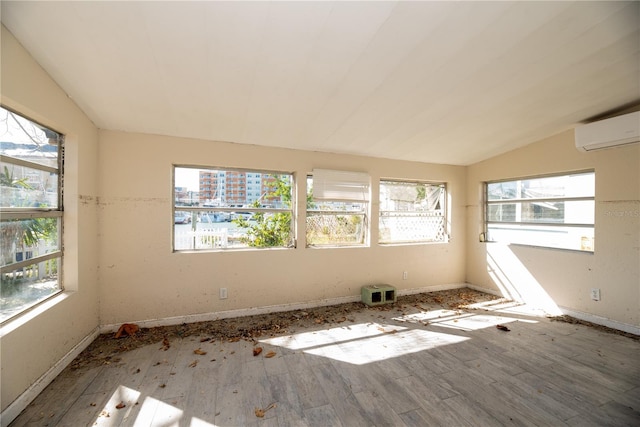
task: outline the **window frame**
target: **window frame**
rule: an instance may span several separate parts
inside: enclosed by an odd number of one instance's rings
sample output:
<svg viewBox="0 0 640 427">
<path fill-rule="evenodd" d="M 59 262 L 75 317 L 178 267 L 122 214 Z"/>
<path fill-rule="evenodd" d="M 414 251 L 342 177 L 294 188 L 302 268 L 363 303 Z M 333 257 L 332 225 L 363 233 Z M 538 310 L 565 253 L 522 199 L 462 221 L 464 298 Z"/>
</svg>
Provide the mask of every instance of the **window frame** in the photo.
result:
<svg viewBox="0 0 640 427">
<path fill-rule="evenodd" d="M 53 218 L 57 219 L 56 250 L 4 265 L 0 264 L 0 275 L 2 275 L 23 269 L 38 264 L 57 259 L 56 290 L 50 294 L 44 297 L 25 304 L 18 310 L 0 321 L 0 324 L 4 324 L 29 311 L 63 292 L 64 292 L 64 246 L 63 242 L 64 232 L 64 177 L 65 135 L 7 106 L 0 104 L 0 108 L 29 122 L 41 129 L 46 134 L 48 130 L 55 136 L 57 147 L 56 167 L 3 154 L 0 154 L 0 162 L 14 166 L 22 167 L 45 173 L 52 173 L 57 174 L 57 207 L 4 207 L 0 206 L 0 216 L 5 220 L 49 219 Z"/>
<path fill-rule="evenodd" d="M 434 244 L 449 243 L 448 216 L 448 187 L 446 182 L 425 180 L 400 179 L 390 178 L 380 178 L 379 183 L 379 193 L 378 193 L 380 209 L 379 208 L 378 219 L 379 223 L 378 228 L 379 232 L 378 239 L 378 244 L 382 246 L 397 245 Z M 417 239 L 395 240 L 383 241 L 381 234 L 382 229 L 380 225 L 385 214 L 392 214 L 389 216 L 403 217 L 401 216 L 411 217 L 422 216 L 419 214 L 425 214 L 424 216 L 429 217 L 428 213 L 433 211 L 421 211 L 417 210 L 407 211 L 400 211 L 396 210 L 392 211 L 382 209 L 383 200 L 381 195 L 382 193 L 381 186 L 386 183 L 397 184 L 408 184 L 437 186 L 443 189 L 442 200 L 441 199 L 442 206 L 441 210 L 442 228 L 442 240 L 437 240 Z M 409 213 L 412 215 L 402 215 L 402 213 Z M 432 216 L 438 217 L 437 214 Z"/>
<path fill-rule="evenodd" d="M 295 206 L 295 173 L 290 171 L 278 171 L 262 169 L 196 165 L 172 164 L 172 219 L 175 219 L 176 213 L 183 212 L 199 214 L 204 213 L 208 214 L 212 212 L 229 214 L 236 213 L 253 213 L 267 214 L 290 213 L 290 244 L 286 246 L 279 246 L 259 247 L 247 245 L 232 247 L 221 247 L 176 249 L 176 242 L 175 223 L 172 228 L 172 252 L 176 253 L 195 252 L 257 250 L 291 249 L 296 247 Z M 198 206 L 177 206 L 176 201 L 176 172 L 178 168 L 186 169 L 207 170 L 213 172 L 237 172 L 245 174 L 242 194 L 245 199 L 246 205 L 238 205 L 234 202 L 223 206 L 203 206 L 198 198 Z M 247 201 L 246 188 L 246 181 L 250 174 L 260 174 L 260 180 L 267 175 L 286 175 L 290 177 L 291 187 L 291 202 L 289 208 L 259 207 L 252 207 L 248 206 L 251 202 Z M 240 192 L 234 192 L 233 196 L 240 196 Z M 226 175 L 222 183 L 228 183 Z"/>
<path fill-rule="evenodd" d="M 593 253 L 595 249 L 595 210 L 596 206 L 595 199 L 595 169 L 581 170 L 544 174 L 505 179 L 486 181 L 483 184 L 483 231 L 480 237 L 481 241 L 492 243 L 499 242 L 516 245 L 549 249 L 564 250 L 588 253 Z M 541 203 L 568 202 L 582 202 L 589 201 L 593 202 L 593 223 L 581 223 L 577 222 L 565 223 L 546 221 L 491 221 L 489 210 L 491 205 L 510 204 Z M 517 197 L 505 199 L 489 200 L 489 185 L 499 183 L 515 183 L 528 180 L 574 176 L 588 174 L 593 175 L 593 196 L 566 196 L 529 198 Z M 547 228 L 555 230 L 584 228 L 593 230 L 591 241 L 586 243 L 582 241 L 580 249 L 569 247 L 546 244 L 546 245 L 529 242 L 524 243 L 519 241 L 501 240 L 494 239 L 490 230 L 491 224 L 517 227 L 521 226 L 534 228 L 538 227 L 543 230 Z"/>
</svg>

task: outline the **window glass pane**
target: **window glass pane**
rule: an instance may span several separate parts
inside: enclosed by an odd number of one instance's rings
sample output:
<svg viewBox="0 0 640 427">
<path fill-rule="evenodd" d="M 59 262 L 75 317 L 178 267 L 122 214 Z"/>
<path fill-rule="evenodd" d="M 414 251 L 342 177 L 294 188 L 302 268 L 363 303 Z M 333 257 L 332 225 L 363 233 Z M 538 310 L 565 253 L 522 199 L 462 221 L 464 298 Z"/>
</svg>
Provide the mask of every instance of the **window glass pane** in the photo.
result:
<svg viewBox="0 0 640 427">
<path fill-rule="evenodd" d="M 526 222 L 547 223 L 570 224 L 594 224 L 594 200 L 574 201 L 550 201 L 525 202 L 492 204 L 488 205 L 488 220 L 498 222 Z"/>
<path fill-rule="evenodd" d="M 292 222 L 292 194 L 293 178 L 291 174 L 257 171 L 175 167 L 175 179 L 174 250 L 198 250 L 217 249 L 291 247 L 294 241 Z M 187 208 L 196 206 L 197 210 L 191 210 Z"/>
<path fill-rule="evenodd" d="M 559 197 L 563 198 L 576 197 L 593 197 L 595 193 L 595 174 L 591 172 L 587 173 L 583 173 L 558 176 L 535 178 L 513 181 L 489 183 L 487 187 L 488 200 L 520 199 L 533 198 L 552 198 Z"/>
<path fill-rule="evenodd" d="M 441 242 L 445 241 L 445 221 L 442 215 L 432 215 L 427 213 L 421 214 L 412 214 L 396 215 L 389 213 L 381 213 L 379 225 L 380 228 L 379 243 Z"/>
<path fill-rule="evenodd" d="M 1 274 L 0 317 L 0 322 L 4 321 L 13 316 L 55 294 L 61 290 L 58 278 L 60 263 L 60 258 L 54 258 L 39 263 L 26 266 L 25 267 L 6 272 Z"/>
<path fill-rule="evenodd" d="M 174 250 L 183 250 L 227 249 L 253 247 L 288 247 L 292 245 L 293 239 L 291 224 L 291 212 L 272 212 L 222 211 L 210 210 L 203 212 L 192 212 L 176 211 L 174 218 Z"/>
<path fill-rule="evenodd" d="M 0 206 L 4 208 L 29 208 L 33 207 L 58 209 L 58 174 L 26 167 L 0 162 Z"/>
<path fill-rule="evenodd" d="M 0 221 L 0 244 L 2 264 L 4 266 L 36 257 L 60 250 L 59 238 L 60 232 L 60 220 L 57 218 L 33 218 L 35 219 L 15 220 L 4 220 Z"/>
<path fill-rule="evenodd" d="M 365 237 L 366 223 L 364 214 L 321 214 L 308 212 L 306 220 L 306 236 L 307 244 L 311 246 L 361 245 L 365 243 Z"/>
<path fill-rule="evenodd" d="M 366 244 L 367 226 L 367 203 L 363 202 L 318 200 L 313 200 L 313 181 L 311 176 L 307 178 L 307 204 L 306 227 L 306 238 L 307 246 L 360 246 Z"/>
<path fill-rule="evenodd" d="M 45 128 L 31 121 L 3 108 L 0 108 L 0 152 L 2 155 L 33 162 L 56 168 L 58 167 L 58 143 L 60 136 L 55 132 Z"/>
<path fill-rule="evenodd" d="M 438 184 L 415 182 L 407 182 L 383 180 L 380 184 L 380 200 L 379 243 L 441 242 L 446 241 L 445 214 L 445 184 Z"/>
</svg>

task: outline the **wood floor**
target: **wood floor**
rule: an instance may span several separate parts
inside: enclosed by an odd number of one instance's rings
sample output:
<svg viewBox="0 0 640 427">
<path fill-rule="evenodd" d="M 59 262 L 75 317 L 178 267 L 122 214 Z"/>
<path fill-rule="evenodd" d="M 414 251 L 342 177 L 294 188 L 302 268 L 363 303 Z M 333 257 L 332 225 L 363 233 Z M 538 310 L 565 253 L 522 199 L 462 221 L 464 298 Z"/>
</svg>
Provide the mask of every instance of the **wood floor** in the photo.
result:
<svg viewBox="0 0 640 427">
<path fill-rule="evenodd" d="M 64 371 L 10 426 L 346 426 L 486 426 L 503 425 L 640 426 L 640 341 L 594 328 L 505 312 L 494 309 L 459 312 L 435 308 L 396 307 L 389 311 L 368 309 L 354 315 L 350 321 L 303 330 L 259 341 L 263 351 L 256 357 L 251 342 L 201 342 L 197 336 L 174 340 L 165 352 L 158 343 L 120 354 L 122 359 L 108 365 Z M 506 326 L 510 331 L 499 331 L 497 324 Z M 205 355 L 194 354 L 198 348 Z"/>
</svg>

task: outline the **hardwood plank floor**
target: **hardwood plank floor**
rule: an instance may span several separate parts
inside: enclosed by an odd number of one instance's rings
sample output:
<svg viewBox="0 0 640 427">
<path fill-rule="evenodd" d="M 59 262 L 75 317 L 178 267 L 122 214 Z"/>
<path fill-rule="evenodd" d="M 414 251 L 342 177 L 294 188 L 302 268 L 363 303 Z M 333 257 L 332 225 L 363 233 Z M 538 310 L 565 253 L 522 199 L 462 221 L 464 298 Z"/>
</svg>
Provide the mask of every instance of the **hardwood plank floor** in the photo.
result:
<svg viewBox="0 0 640 427">
<path fill-rule="evenodd" d="M 172 340 L 166 352 L 158 343 L 123 352 L 102 365 L 66 369 L 12 422 L 11 427 L 34 426 L 263 426 L 475 426 L 512 425 L 535 426 L 640 426 L 640 340 L 587 326 L 483 309 L 446 311 L 442 321 L 436 316 L 442 305 L 404 305 L 399 303 L 392 307 L 364 309 L 349 315 L 350 321 L 317 325 L 273 337 L 257 338 L 257 342 L 201 340 L 197 335 Z M 432 321 L 407 321 L 407 315 L 431 316 Z M 501 322 L 511 329 L 505 333 L 494 326 Z M 253 356 L 254 345 L 264 347 L 261 355 Z"/>
</svg>

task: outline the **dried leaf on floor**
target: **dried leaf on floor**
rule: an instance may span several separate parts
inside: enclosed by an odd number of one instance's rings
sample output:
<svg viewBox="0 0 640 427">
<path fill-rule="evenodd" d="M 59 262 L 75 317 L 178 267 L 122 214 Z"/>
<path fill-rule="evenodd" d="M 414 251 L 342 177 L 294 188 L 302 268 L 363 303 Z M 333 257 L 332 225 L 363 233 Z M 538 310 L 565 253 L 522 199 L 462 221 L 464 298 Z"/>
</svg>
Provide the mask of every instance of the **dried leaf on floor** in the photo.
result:
<svg viewBox="0 0 640 427">
<path fill-rule="evenodd" d="M 164 351 L 167 351 L 171 346 L 170 342 L 166 336 L 163 339 L 162 343 L 163 345 L 160 349 Z"/>
<path fill-rule="evenodd" d="M 116 409 L 121 409 L 126 407 L 126 404 L 122 401 L 121 401 L 116 405 Z"/>
<path fill-rule="evenodd" d="M 188 366 L 194 368 L 192 367 L 196 367 L 198 363 L 198 360 L 195 360 L 188 365 Z"/>
<path fill-rule="evenodd" d="M 276 407 L 276 403 L 273 403 L 263 409 L 259 408 L 256 407 L 254 411 L 256 416 L 262 418 L 264 417 L 267 411 Z"/>
<path fill-rule="evenodd" d="M 117 339 L 124 335 L 133 336 L 139 331 L 139 329 L 138 325 L 125 323 L 126 324 L 122 324 L 118 330 L 115 335 L 115 339 Z"/>
<path fill-rule="evenodd" d="M 194 354 L 201 355 L 206 355 L 207 353 L 208 352 L 204 351 L 200 348 L 199 348 L 195 350 L 194 349 Z"/>
<path fill-rule="evenodd" d="M 271 358 L 275 356 L 277 354 L 273 351 L 268 351 L 270 352 L 266 353 L 264 357 L 267 358 Z"/>
<path fill-rule="evenodd" d="M 316 307 L 305 310 L 271 313 L 244 317 L 149 328 L 141 328 L 135 334 L 135 338 L 127 339 L 123 336 L 116 340 L 113 332 L 101 335 L 71 363 L 71 369 L 78 369 L 84 367 L 95 367 L 107 364 L 115 364 L 115 360 L 105 357 L 124 352 L 134 350 L 148 344 L 163 343 L 159 349 L 167 351 L 177 342 L 187 337 L 194 337 L 195 342 L 236 342 L 242 340 L 249 342 L 254 346 L 259 344 L 255 341 L 265 336 L 274 337 L 292 333 L 295 327 L 321 327 L 329 323 L 342 322 L 345 316 L 349 322 L 355 322 L 359 315 L 369 315 L 373 318 L 380 315 L 380 323 L 388 321 L 387 316 L 400 310 L 409 315 L 416 311 L 432 311 L 452 303 L 452 310 L 459 309 L 465 311 L 470 310 L 464 305 L 474 302 L 484 302 L 498 300 L 496 297 L 469 289 L 451 290 L 399 296 L 396 304 L 379 307 L 369 307 L 361 302 L 346 303 L 334 306 Z M 551 319 L 568 321 L 566 316 Z M 578 323 L 573 318 L 570 323 Z M 225 354 L 230 350 L 224 349 Z M 425 321 L 423 325 L 429 324 Z"/>
<path fill-rule="evenodd" d="M 497 325 L 496 324 L 496 328 L 502 331 L 509 331 L 511 330 L 507 327 L 503 325 L 499 325 L 501 324 Z"/>
<path fill-rule="evenodd" d="M 263 350 L 262 347 L 254 347 L 253 350 L 253 356 L 258 356 L 262 351 Z"/>
</svg>

